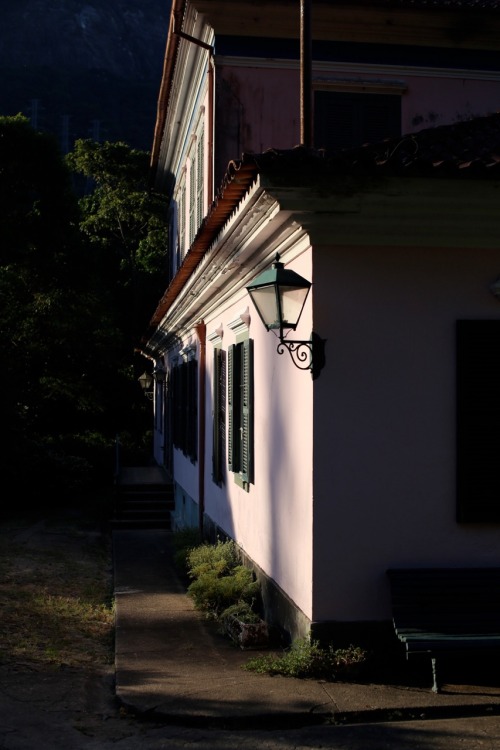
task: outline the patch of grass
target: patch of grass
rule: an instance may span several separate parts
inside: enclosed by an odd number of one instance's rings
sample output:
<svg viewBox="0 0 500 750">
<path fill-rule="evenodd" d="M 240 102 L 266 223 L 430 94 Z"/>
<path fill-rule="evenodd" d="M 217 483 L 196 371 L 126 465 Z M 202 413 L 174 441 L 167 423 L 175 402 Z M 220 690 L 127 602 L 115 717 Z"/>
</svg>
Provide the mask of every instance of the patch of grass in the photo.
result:
<svg viewBox="0 0 500 750">
<path fill-rule="evenodd" d="M 308 678 L 333 680 L 340 676 L 346 675 L 350 669 L 361 666 L 367 660 L 367 655 L 363 648 L 352 646 L 342 649 L 336 649 L 332 646 L 325 648 L 320 647 L 318 642 L 305 638 L 296 640 L 284 654 L 268 654 L 250 659 L 243 667 L 247 670 L 262 674 L 279 675 L 298 678 Z"/>
<path fill-rule="evenodd" d="M 17 662 L 58 666 L 75 666 L 96 663 L 112 664 L 114 656 L 114 605 L 112 593 L 111 546 L 108 537 L 80 529 L 76 523 L 47 523 L 33 531 L 19 522 L 14 529 L 8 524 L 0 524 L 0 589 L 2 626 L 0 630 L 0 661 L 4 663 Z"/>
</svg>

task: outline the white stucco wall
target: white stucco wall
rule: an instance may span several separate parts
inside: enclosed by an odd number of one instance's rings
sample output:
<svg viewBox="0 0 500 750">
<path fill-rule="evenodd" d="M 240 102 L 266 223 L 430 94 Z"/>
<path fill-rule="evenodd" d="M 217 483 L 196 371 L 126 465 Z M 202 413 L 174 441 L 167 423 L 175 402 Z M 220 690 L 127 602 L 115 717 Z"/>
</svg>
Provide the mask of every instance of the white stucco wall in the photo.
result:
<svg viewBox="0 0 500 750">
<path fill-rule="evenodd" d="M 357 620 L 384 619 L 390 615 L 385 569 L 391 566 L 472 565 L 499 565 L 500 525 L 459 525 L 456 521 L 455 476 L 455 320 L 462 318 L 500 318 L 500 305 L 488 289 L 500 270 L 500 250 L 476 250 L 324 247 L 314 253 L 315 311 L 318 332 L 328 331 L 327 365 L 316 386 L 314 405 L 314 620 Z"/>
<path fill-rule="evenodd" d="M 236 340 L 228 325 L 248 309 L 250 316 L 249 336 L 254 340 L 254 481 L 248 493 L 238 486 L 231 472 L 227 472 L 225 487 L 218 488 L 211 479 L 211 396 L 207 396 L 207 454 L 205 492 L 205 509 L 207 514 L 237 541 L 254 562 L 282 588 L 308 618 L 312 612 L 312 382 L 311 373 L 297 370 L 286 352 L 280 356 L 276 351 L 278 340 L 273 333 L 266 332 L 247 293 L 243 291 L 225 308 L 206 320 L 208 335 L 222 325 L 224 350 Z M 309 301 L 298 330 L 289 338 L 308 339 L 311 332 L 311 305 Z M 302 255 L 290 267 L 307 278 L 311 278 L 310 256 Z M 207 392 L 211 395 L 212 347 L 207 343 Z"/>
</svg>

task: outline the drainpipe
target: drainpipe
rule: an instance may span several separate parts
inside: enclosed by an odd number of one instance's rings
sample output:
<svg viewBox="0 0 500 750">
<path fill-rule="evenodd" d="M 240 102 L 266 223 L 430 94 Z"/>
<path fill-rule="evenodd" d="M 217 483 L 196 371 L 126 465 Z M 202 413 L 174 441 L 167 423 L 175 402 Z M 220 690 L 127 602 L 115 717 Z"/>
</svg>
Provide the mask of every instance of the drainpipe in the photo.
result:
<svg viewBox="0 0 500 750">
<path fill-rule="evenodd" d="M 199 371 L 198 408 L 198 485 L 199 517 L 199 527 L 200 535 L 203 536 L 203 525 L 205 505 L 204 497 L 205 493 L 205 440 L 206 418 L 205 412 L 206 396 L 206 324 L 201 320 L 195 327 L 196 332 L 200 345 Z"/>
<path fill-rule="evenodd" d="M 312 140 L 312 53 L 311 30 L 311 0 L 300 0 L 300 131 L 300 143 L 307 148 L 312 148 L 313 144 Z"/>
</svg>

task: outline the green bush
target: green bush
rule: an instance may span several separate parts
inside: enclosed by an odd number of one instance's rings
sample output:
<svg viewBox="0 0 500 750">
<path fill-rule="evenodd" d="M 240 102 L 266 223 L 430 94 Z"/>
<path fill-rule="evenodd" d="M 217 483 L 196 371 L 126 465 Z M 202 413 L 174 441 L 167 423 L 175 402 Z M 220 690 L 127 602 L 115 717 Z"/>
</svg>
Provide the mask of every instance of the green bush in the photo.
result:
<svg viewBox="0 0 500 750">
<path fill-rule="evenodd" d="M 197 608 L 207 612 L 216 619 L 220 618 L 222 612 L 231 605 L 243 601 L 250 604 L 257 599 L 259 592 L 259 584 L 254 578 L 251 570 L 240 564 L 221 574 L 219 568 L 203 571 L 188 587 L 188 593 L 192 597 Z"/>
<path fill-rule="evenodd" d="M 244 601 L 239 601 L 236 603 L 231 605 L 221 612 L 220 619 L 223 620 L 230 617 L 234 617 L 241 622 L 251 624 L 256 624 L 261 622 L 260 615 L 252 608 L 252 603 Z"/>
<path fill-rule="evenodd" d="M 246 606 L 251 609 L 260 596 L 260 584 L 255 580 L 253 572 L 241 563 L 238 547 L 233 540 L 219 541 L 215 544 L 203 543 L 188 549 L 186 553 L 186 569 L 187 575 L 191 580 L 187 590 L 189 595 L 193 598 L 196 608 L 205 611 L 211 618 L 220 619 L 223 612 L 233 605 Z"/>
<path fill-rule="evenodd" d="M 187 556 L 187 566 L 189 578 L 196 579 L 206 573 L 214 573 L 219 576 L 229 575 L 240 563 L 240 560 L 236 544 L 230 540 L 222 542 L 220 540 L 215 544 L 204 543 L 191 549 Z"/>
<path fill-rule="evenodd" d="M 353 646 L 342 649 L 336 649 L 332 646 L 323 649 L 317 641 L 312 641 L 308 638 L 296 640 L 287 651 L 282 654 L 269 654 L 251 659 L 244 665 L 244 669 L 262 674 L 279 675 L 299 678 L 334 679 L 338 676 L 347 676 L 350 670 L 359 668 L 367 660 L 367 654 L 362 648 Z"/>
</svg>

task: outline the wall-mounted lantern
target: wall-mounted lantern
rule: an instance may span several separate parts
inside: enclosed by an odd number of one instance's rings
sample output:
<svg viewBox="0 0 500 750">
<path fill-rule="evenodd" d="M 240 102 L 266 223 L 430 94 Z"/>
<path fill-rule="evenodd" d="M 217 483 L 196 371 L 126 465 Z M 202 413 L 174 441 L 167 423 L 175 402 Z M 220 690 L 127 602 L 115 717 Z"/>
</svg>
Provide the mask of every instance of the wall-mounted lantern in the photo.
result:
<svg viewBox="0 0 500 750">
<path fill-rule="evenodd" d="M 291 330 L 296 330 L 300 318 L 311 286 L 310 282 L 292 270 L 286 269 L 280 261 L 280 257 L 277 253 L 272 268 L 260 273 L 246 288 L 267 331 L 272 330 L 279 337 L 277 352 L 282 355 L 286 348 L 296 367 L 303 370 L 310 370 L 314 380 L 324 365 L 324 340 L 312 332 L 310 340 L 288 340 L 286 337 Z"/>
<path fill-rule="evenodd" d="M 145 371 L 138 379 L 140 385 L 146 398 L 150 400 L 154 400 L 154 385 L 155 381 L 159 383 L 164 383 L 166 378 L 166 372 L 163 367 L 156 366 L 152 374 Z"/>
<path fill-rule="evenodd" d="M 145 371 L 138 379 L 138 381 L 146 398 L 152 401 L 154 396 L 153 385 L 154 381 L 153 376 Z"/>
</svg>

